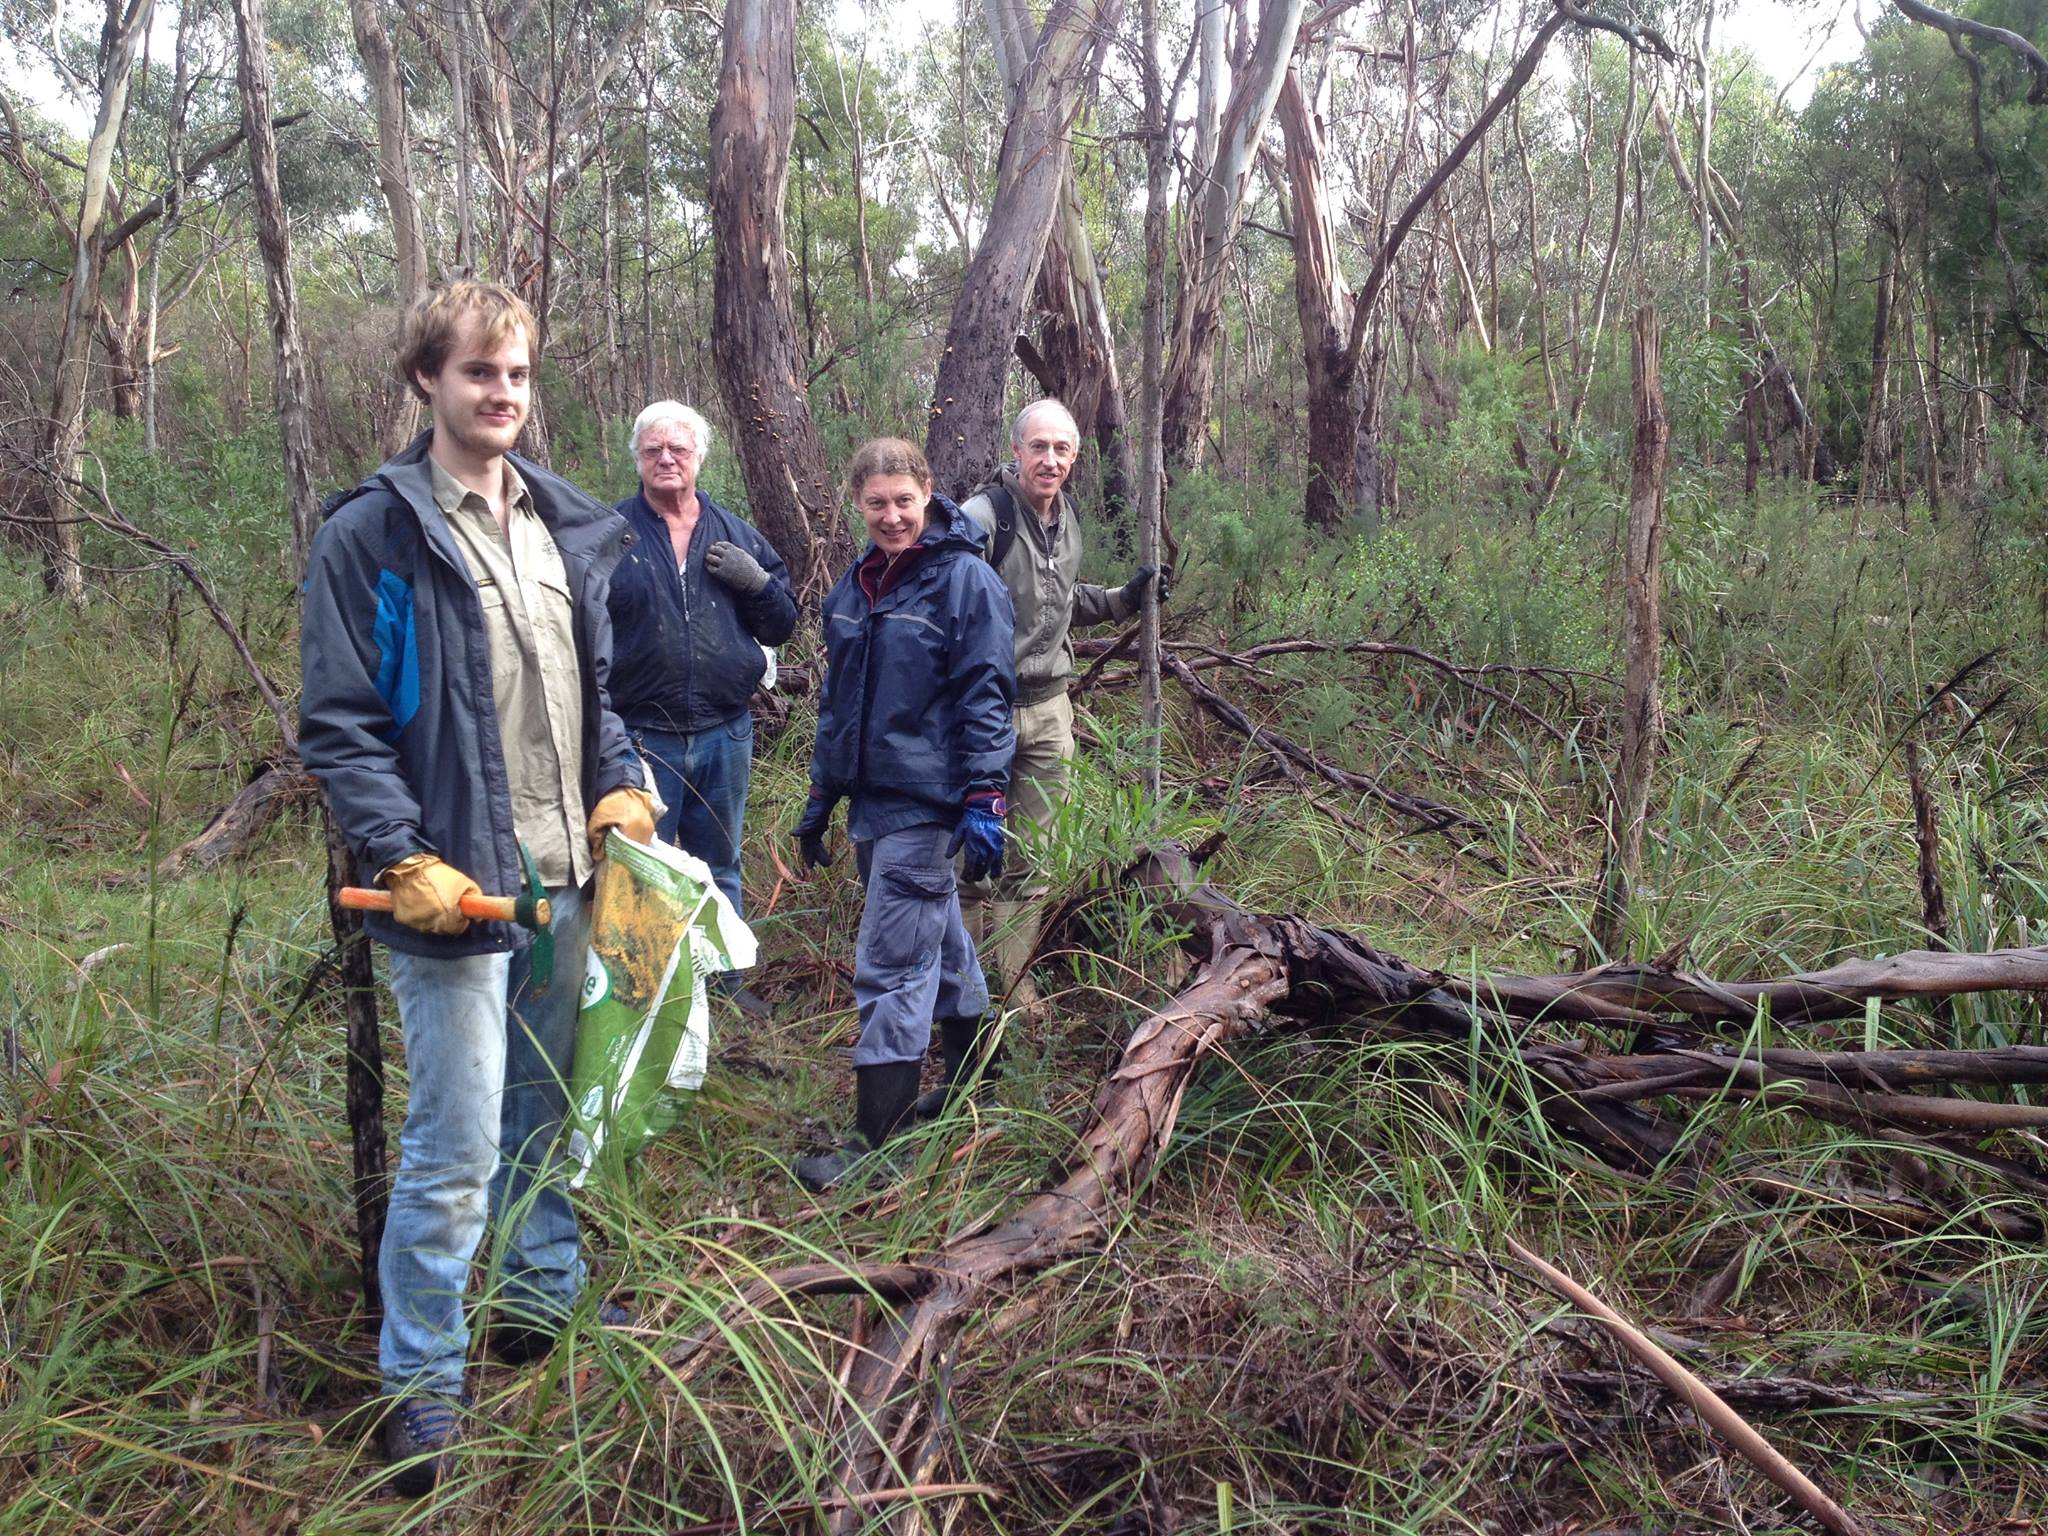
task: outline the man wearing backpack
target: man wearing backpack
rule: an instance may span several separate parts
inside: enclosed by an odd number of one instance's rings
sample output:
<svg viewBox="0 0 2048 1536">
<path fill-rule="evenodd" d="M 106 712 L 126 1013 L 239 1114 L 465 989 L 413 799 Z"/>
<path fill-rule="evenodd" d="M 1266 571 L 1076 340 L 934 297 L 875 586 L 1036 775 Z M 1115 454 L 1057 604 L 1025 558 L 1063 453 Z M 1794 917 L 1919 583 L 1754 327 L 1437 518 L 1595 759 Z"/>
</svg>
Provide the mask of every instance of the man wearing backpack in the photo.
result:
<svg viewBox="0 0 2048 1536">
<path fill-rule="evenodd" d="M 963 885 L 963 912 L 969 931 L 988 946 L 996 981 L 1013 1005 L 1033 1016 L 1040 1003 L 1027 971 L 1038 937 L 1038 907 L 1046 889 L 1032 879 L 1030 839 L 1048 833 L 1067 786 L 1074 751 L 1073 712 L 1066 692 L 1074 667 L 1070 628 L 1128 620 L 1137 613 L 1156 568 L 1141 565 L 1120 588 L 1079 581 L 1083 542 L 1077 509 L 1064 487 L 1077 459 L 1080 433 L 1065 404 L 1050 397 L 1027 405 L 1015 420 L 1011 442 L 1014 457 L 991 483 L 975 492 L 961 508 L 987 541 L 986 553 L 1010 591 L 1015 612 L 1016 748 L 1008 797 L 1012 824 L 1026 839 L 1017 874 L 1002 882 Z M 955 1039 L 942 1040 L 948 1086 L 976 1050 L 973 1038 Z M 943 1103 L 942 1090 L 919 1108 L 929 1114 Z M 1166 601 L 1170 583 L 1159 581 L 1159 601 Z"/>
</svg>

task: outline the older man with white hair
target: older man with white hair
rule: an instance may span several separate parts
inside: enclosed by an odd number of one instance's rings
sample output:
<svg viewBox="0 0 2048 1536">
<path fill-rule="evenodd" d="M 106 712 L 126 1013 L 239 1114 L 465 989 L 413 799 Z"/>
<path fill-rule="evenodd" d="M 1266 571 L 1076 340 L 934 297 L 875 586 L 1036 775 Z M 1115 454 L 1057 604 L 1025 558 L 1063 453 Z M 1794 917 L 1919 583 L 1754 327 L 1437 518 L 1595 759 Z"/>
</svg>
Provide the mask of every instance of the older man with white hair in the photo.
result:
<svg viewBox="0 0 2048 1536">
<path fill-rule="evenodd" d="M 636 536 L 612 578 L 609 600 L 615 639 L 610 681 L 613 704 L 652 771 L 666 809 L 657 827 L 662 836 L 705 861 L 736 910 L 741 910 L 741 839 L 751 768 L 753 730 L 749 699 L 767 669 L 763 647 L 782 644 L 794 630 L 797 611 L 785 563 L 759 531 L 699 490 L 696 482 L 712 437 L 703 415 L 677 401 L 649 404 L 634 423 L 631 442 L 640 474 L 640 492 L 616 505 Z M 766 1015 L 766 1004 L 745 987 L 729 986 L 734 1002 L 751 1015 Z"/>
</svg>

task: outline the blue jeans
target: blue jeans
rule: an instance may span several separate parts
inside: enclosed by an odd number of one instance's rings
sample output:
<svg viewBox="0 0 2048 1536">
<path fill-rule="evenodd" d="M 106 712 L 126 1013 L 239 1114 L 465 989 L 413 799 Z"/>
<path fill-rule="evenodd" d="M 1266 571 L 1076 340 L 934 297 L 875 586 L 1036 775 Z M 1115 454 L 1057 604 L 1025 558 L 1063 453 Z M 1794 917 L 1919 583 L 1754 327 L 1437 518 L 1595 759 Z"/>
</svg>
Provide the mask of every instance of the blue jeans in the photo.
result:
<svg viewBox="0 0 2048 1536">
<path fill-rule="evenodd" d="M 861 1028 L 853 1059 L 856 1068 L 924 1059 L 934 1018 L 978 1017 L 989 1008 L 986 981 L 971 939 L 964 928 L 955 873 L 945 851 L 953 829 L 943 825 L 918 825 L 856 844 L 858 867 L 867 889 L 855 959 L 854 990 Z"/>
<path fill-rule="evenodd" d="M 666 808 L 656 830 L 662 838 L 703 860 L 738 914 L 742 915 L 741 839 L 751 773 L 753 726 L 751 712 L 743 711 L 733 720 L 685 735 L 647 729 L 635 732 L 642 755 L 654 775 L 656 788 Z"/>
<path fill-rule="evenodd" d="M 401 1017 L 410 1091 L 379 1264 L 383 1308 L 379 1369 L 388 1394 L 459 1394 L 469 1337 L 462 1304 L 472 1261 L 489 1222 L 501 1231 L 501 1299 L 526 1323 L 554 1327 L 572 1309 L 586 1277 L 559 1149 L 589 929 L 587 906 L 574 886 L 550 891 L 556 948 L 556 973 L 545 995 L 529 997 L 529 950 L 446 959 L 390 953 L 390 979 Z"/>
</svg>

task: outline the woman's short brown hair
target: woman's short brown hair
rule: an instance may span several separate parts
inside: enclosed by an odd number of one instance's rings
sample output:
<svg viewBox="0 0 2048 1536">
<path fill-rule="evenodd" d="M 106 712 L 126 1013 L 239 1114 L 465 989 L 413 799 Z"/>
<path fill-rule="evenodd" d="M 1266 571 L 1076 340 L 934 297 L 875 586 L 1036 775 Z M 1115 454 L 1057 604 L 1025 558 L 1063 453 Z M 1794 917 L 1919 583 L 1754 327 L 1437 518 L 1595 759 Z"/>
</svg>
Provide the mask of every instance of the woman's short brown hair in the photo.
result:
<svg viewBox="0 0 2048 1536">
<path fill-rule="evenodd" d="M 900 438 L 884 437 L 869 440 L 858 449 L 850 462 L 846 476 L 846 490 L 850 499 L 857 503 L 866 481 L 871 477 L 903 474 L 910 475 L 928 495 L 932 488 L 932 475 L 924 454 L 913 444 Z"/>
<path fill-rule="evenodd" d="M 464 320 L 473 315 L 480 322 L 485 343 L 496 346 L 516 327 L 523 329 L 530 343 L 537 330 L 531 311 L 512 289 L 502 284 L 465 278 L 426 291 L 408 310 L 403 320 L 396 368 L 400 379 L 424 401 L 426 396 L 417 383 L 420 376 L 436 377 L 441 373 Z"/>
</svg>

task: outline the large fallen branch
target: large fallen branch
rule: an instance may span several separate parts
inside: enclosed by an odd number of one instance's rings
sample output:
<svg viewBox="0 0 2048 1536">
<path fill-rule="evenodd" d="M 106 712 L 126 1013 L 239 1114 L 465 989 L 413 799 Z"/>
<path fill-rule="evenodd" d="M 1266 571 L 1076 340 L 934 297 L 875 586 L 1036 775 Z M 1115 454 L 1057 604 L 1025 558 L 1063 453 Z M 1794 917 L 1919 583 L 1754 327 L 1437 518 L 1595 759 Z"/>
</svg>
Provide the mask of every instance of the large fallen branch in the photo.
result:
<svg viewBox="0 0 2048 1536">
<path fill-rule="evenodd" d="M 1574 999 L 1601 998 L 1602 975 L 1452 981 L 1353 937 L 1291 916 L 1254 915 L 1196 876 L 1186 852 L 1170 845 L 1147 854 L 1115 885 L 1145 889 L 1203 966 L 1189 988 L 1140 1024 L 1100 1090 L 1064 1177 L 1004 1217 L 916 1259 L 878 1264 L 809 1264 L 767 1275 L 733 1306 L 731 1318 L 753 1315 L 770 1299 L 860 1293 L 891 1305 L 888 1319 L 854 1344 L 833 1422 L 840 1499 L 828 1523 L 835 1533 L 870 1527 L 885 1489 L 930 1488 L 948 1443 L 938 1401 L 928 1390 L 963 1327 L 1007 1285 L 1107 1243 L 1125 1222 L 1173 1132 L 1186 1089 L 1200 1063 L 1226 1045 L 1280 1024 L 1373 1024 L 1520 1066 L 1530 1108 L 1560 1132 L 1616 1163 L 1655 1166 L 1689 1139 L 1640 1104 L 1645 1098 L 1772 1093 L 1791 1105 L 1874 1122 L 1936 1123 L 1947 1139 L 1902 1133 L 1910 1145 L 1955 1153 L 1992 1172 L 2041 1173 L 1972 1148 L 1967 1139 L 2011 1125 L 2038 1125 L 2040 1111 L 1903 1092 L 1943 1084 L 1997 1086 L 2048 1081 L 2048 1050 L 1822 1052 L 1752 1048 L 1724 1056 L 1692 1049 L 1610 1057 L 1524 1038 L 1525 1023 L 1491 1008 L 1495 998 L 1528 999 L 1539 981 L 1547 1012 L 1569 1015 Z M 1640 967 L 1620 968 L 1627 978 L 1628 1022 L 1680 1013 L 1710 1023 L 1736 1018 L 1739 999 L 1791 995 L 1815 1018 L 1825 998 L 1916 997 L 2037 981 L 2048 972 L 2048 951 L 1913 954 L 1775 981 L 1727 984 Z M 1869 1212 L 1883 1229 L 1932 1230 L 1943 1214 L 1898 1198 L 1780 1187 L 1779 1193 L 1826 1197 Z M 669 1355 L 677 1369 L 699 1365 L 729 1326 L 709 1327 Z M 2039 1237 L 2039 1222 L 2014 1212 L 1988 1228 L 2013 1237 Z"/>
</svg>

